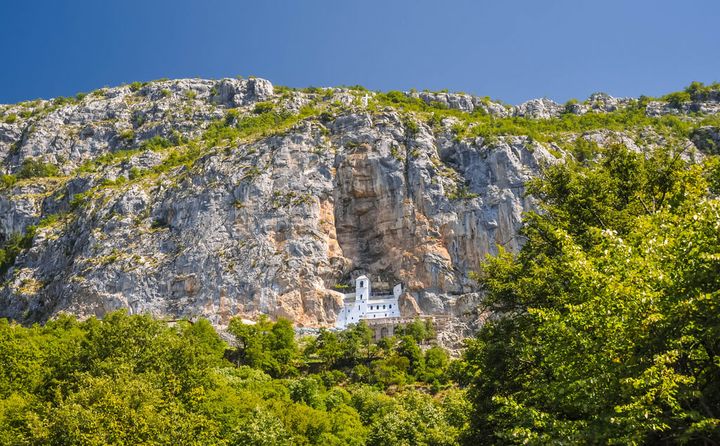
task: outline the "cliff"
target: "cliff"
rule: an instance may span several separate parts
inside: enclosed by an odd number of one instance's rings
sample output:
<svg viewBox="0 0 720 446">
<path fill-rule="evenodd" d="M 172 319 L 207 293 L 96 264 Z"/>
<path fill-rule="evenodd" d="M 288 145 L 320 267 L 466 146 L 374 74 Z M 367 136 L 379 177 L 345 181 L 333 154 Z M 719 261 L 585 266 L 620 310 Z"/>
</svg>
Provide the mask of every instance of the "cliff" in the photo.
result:
<svg viewBox="0 0 720 446">
<path fill-rule="evenodd" d="M 561 162 L 581 140 L 593 144 L 623 143 L 638 150 L 650 145 L 672 143 L 714 147 L 719 132 L 701 116 L 713 116 L 720 108 L 717 96 L 694 98 L 680 105 L 658 100 L 616 99 L 599 93 L 584 103 L 561 105 L 543 98 L 513 107 L 484 98 L 451 93 L 378 93 L 346 88 L 295 90 L 275 87 L 263 79 L 160 80 L 104 89 L 77 97 L 0 106 L 0 158 L 4 174 L 0 194 L 0 236 L 6 257 L 1 262 L 0 315 L 25 322 L 42 321 L 62 311 L 97 316 L 119 308 L 171 318 L 204 316 L 220 327 L 237 315 L 252 317 L 260 313 L 287 317 L 304 326 L 332 324 L 341 306 L 341 289 L 355 277 L 367 273 L 377 285 L 405 283 L 404 311 L 455 316 L 463 328 L 480 316 L 474 311 L 481 298 L 471 274 L 485 256 L 502 248 L 515 251 L 523 242 L 518 236 L 523 213 L 534 208 L 523 187 L 546 163 Z M 621 129 L 614 118 L 633 112 L 645 121 Z M 672 119 L 681 121 L 686 129 L 666 132 Z"/>
</svg>

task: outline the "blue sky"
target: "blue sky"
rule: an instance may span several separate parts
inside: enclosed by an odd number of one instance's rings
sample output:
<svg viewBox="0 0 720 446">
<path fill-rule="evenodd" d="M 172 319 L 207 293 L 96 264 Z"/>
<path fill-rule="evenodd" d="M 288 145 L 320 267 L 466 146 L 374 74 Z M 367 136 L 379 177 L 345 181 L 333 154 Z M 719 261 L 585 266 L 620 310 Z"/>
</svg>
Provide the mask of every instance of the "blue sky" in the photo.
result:
<svg viewBox="0 0 720 446">
<path fill-rule="evenodd" d="M 560 102 L 574 97 L 582 99 L 599 90 L 618 96 L 658 95 L 680 89 L 694 80 L 708 83 L 720 79 L 720 2 L 716 0 L 679 1 L 653 0 L 475 0 L 370 0 L 224 1 L 96 0 L 38 1 L 0 0 L 0 86 L 0 103 L 68 95 L 137 80 L 184 77 L 214 78 L 255 75 L 279 84 L 299 87 L 361 84 L 371 89 L 445 89 L 489 96 L 515 104 L 534 97 L 548 97 Z"/>
</svg>

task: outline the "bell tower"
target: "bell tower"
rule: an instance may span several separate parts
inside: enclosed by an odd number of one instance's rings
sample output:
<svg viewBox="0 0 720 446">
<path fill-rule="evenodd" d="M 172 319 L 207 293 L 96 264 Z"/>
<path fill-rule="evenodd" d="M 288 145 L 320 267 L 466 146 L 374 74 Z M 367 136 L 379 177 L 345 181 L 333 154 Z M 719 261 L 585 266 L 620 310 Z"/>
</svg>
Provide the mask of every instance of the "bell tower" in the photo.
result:
<svg viewBox="0 0 720 446">
<path fill-rule="evenodd" d="M 356 279 L 356 299 L 363 303 L 365 303 L 369 300 L 371 287 L 369 279 L 364 274 Z"/>
</svg>

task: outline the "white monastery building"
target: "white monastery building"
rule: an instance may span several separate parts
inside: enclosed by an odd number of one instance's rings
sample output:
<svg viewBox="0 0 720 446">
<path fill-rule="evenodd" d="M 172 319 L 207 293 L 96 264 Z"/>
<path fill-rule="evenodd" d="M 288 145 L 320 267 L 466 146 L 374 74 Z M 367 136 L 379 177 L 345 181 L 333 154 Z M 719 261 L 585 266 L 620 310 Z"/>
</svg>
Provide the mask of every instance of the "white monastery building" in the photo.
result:
<svg viewBox="0 0 720 446">
<path fill-rule="evenodd" d="M 345 294 L 343 308 L 339 313 L 336 323 L 336 328 L 344 329 L 349 325 L 357 323 L 361 320 L 370 321 L 391 318 L 400 318 L 400 313 L 398 301 L 402 291 L 402 287 L 399 283 L 394 287 L 392 295 L 372 295 L 370 281 L 367 276 L 362 275 L 356 279 L 356 286 L 355 293 Z"/>
</svg>

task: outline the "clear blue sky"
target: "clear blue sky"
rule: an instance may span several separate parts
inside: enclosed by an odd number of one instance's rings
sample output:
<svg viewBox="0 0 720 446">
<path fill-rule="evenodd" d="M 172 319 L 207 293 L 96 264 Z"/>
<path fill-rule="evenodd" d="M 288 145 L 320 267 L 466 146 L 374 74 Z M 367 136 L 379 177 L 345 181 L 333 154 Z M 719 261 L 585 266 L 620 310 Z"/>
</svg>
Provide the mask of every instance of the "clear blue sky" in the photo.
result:
<svg viewBox="0 0 720 446">
<path fill-rule="evenodd" d="M 64 1 L 0 0 L 0 103 L 68 95 L 137 80 L 184 77 L 214 78 L 255 75 L 279 84 L 299 87 L 361 84 L 371 89 L 445 89 L 487 95 L 512 103 L 543 96 L 562 102 L 574 96 L 581 99 L 598 90 L 617 96 L 657 95 L 680 89 L 695 79 L 707 83 L 720 79 L 720 0 L 474 0 L 304 0 L 290 1 L 88 0 Z"/>
</svg>

